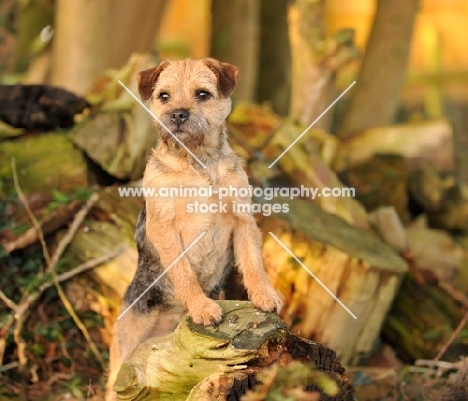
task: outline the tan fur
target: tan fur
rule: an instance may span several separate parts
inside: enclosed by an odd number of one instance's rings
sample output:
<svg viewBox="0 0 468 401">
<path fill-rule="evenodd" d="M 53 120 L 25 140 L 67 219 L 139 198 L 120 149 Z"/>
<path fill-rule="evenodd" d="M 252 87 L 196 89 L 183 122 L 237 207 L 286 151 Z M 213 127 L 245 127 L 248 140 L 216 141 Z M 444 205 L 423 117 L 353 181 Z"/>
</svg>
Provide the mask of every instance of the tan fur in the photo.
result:
<svg viewBox="0 0 468 401">
<path fill-rule="evenodd" d="M 160 135 L 160 140 L 147 165 L 143 180 L 144 187 L 207 187 L 211 184 L 215 190 L 221 187 L 249 187 L 248 179 L 240 161 L 228 144 L 225 125 L 225 121 L 231 109 L 230 95 L 234 88 L 237 78 L 237 67 L 212 59 L 203 60 L 167 61 L 155 68 L 139 74 L 139 90 L 143 100 L 149 100 L 151 110 L 208 168 L 204 168 L 156 122 Z M 228 213 L 187 213 L 187 205 L 195 201 L 218 204 L 219 200 L 216 195 L 210 198 L 182 198 L 156 197 L 146 199 L 146 235 L 159 254 L 162 267 L 166 268 L 185 251 L 202 232 L 207 232 L 167 273 L 173 285 L 177 302 L 175 306 L 181 314 L 186 307 L 194 322 L 206 325 L 218 323 L 222 318 L 222 310 L 208 295 L 209 291 L 224 278 L 221 269 L 228 261 L 228 247 L 232 240 L 237 267 L 242 274 L 249 297 L 255 306 L 265 311 L 280 310 L 282 302 L 271 286 L 263 267 L 261 248 L 262 242 L 261 234 L 252 215 L 233 213 L 232 203 L 250 203 L 251 199 L 239 197 L 224 198 L 223 203 L 229 203 Z M 128 359 L 135 348 L 149 333 L 151 327 L 161 324 L 159 312 L 150 315 L 147 322 L 141 322 L 130 311 L 116 324 L 115 345 L 127 350 L 121 354 L 111 350 L 111 364 L 112 378 L 122 362 Z M 175 110 L 187 110 L 191 116 L 179 127 L 170 120 Z M 212 98 L 201 102 L 196 93 L 201 90 L 209 92 Z M 162 333 L 174 329 L 173 325 L 165 323 Z M 161 100 L 161 93 L 167 93 L 170 100 L 166 102 Z"/>
</svg>

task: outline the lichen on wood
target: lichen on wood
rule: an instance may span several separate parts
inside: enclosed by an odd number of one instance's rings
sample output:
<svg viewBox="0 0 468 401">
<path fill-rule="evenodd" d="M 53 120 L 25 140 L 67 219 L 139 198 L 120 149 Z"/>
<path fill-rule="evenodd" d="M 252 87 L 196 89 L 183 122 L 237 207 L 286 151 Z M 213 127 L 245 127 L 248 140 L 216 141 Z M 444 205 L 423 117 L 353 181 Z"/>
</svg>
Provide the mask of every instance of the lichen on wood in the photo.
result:
<svg viewBox="0 0 468 401">
<path fill-rule="evenodd" d="M 275 363 L 285 366 L 296 360 L 308 365 L 311 370 L 327 371 L 341 392 L 332 400 L 352 400 L 352 390 L 343 374 L 344 370 L 336 359 L 334 352 L 322 345 L 298 338 L 289 333 L 284 322 L 275 313 L 265 313 L 253 307 L 252 303 L 245 301 L 218 301 L 224 312 L 224 320 L 217 326 L 204 326 L 195 324 L 187 314 L 173 333 L 167 336 L 150 338 L 140 344 L 129 362 L 124 363 L 115 382 L 114 389 L 122 400 L 192 400 L 205 394 L 203 399 L 240 399 L 228 398 L 252 385 L 252 380 L 247 380 L 247 377 L 253 378 L 254 374 L 262 369 Z"/>
</svg>

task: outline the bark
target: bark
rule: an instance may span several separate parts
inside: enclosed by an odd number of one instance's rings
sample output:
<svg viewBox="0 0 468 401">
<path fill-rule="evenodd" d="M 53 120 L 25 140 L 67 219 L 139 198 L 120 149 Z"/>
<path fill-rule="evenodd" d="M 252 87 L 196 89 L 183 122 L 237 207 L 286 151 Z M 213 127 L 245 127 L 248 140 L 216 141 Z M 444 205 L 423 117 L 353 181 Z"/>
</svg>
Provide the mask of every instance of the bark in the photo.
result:
<svg viewBox="0 0 468 401">
<path fill-rule="evenodd" d="M 261 27 L 259 71 L 258 75 L 257 98 L 258 102 L 266 102 L 270 103 L 273 110 L 280 115 L 285 116 L 288 114 L 291 86 L 291 58 L 289 41 L 288 37 L 287 12 L 287 6 L 291 0 L 278 0 L 273 4 L 268 0 L 261 0 Z"/>
<path fill-rule="evenodd" d="M 224 0 L 213 0 L 212 5 L 212 29 L 211 52 L 212 56 L 222 61 L 231 63 L 237 66 L 240 71 L 238 84 L 233 95 L 234 99 L 254 102 L 258 67 L 259 36 L 260 0 L 237 0 L 234 2 L 228 2 Z"/>
<path fill-rule="evenodd" d="M 0 171 L 0 181 L 11 183 L 12 173 L 10 166 L 12 157 L 15 160 L 21 187 L 26 194 L 32 194 L 36 192 L 45 193 L 50 193 L 54 190 L 62 192 L 73 192 L 78 187 L 86 187 L 88 183 L 86 179 L 86 164 L 82 154 L 67 136 L 61 133 L 48 133 L 32 136 L 26 136 L 17 140 L 1 142 L 0 151 L 0 165 L 4 167 Z M 7 193 L 14 190 L 12 184 L 4 186 Z"/>
<path fill-rule="evenodd" d="M 168 0 L 134 0 L 129 4 L 128 0 L 113 0 L 110 15 L 110 39 L 108 44 L 109 50 L 106 65 L 107 68 L 119 68 L 126 63 L 133 52 L 145 53 L 155 49 L 158 43 L 159 33 L 162 19 Z"/>
<path fill-rule="evenodd" d="M 84 94 L 93 82 L 106 67 L 109 47 L 109 31 L 111 2 L 107 0 L 96 1 L 80 0 L 57 0 L 54 42 L 51 81 L 53 85 L 61 86 L 78 94 Z"/>
<path fill-rule="evenodd" d="M 305 0 L 297 0 L 289 7 L 288 18 L 289 34 L 292 58 L 292 90 L 290 110 L 290 118 L 303 126 L 308 126 L 324 109 L 323 105 L 329 98 L 330 87 L 328 74 L 319 64 L 319 58 L 317 53 L 319 45 L 324 43 L 325 35 L 323 21 L 324 0 L 313 2 Z M 330 125 L 330 114 L 317 123 L 316 127 L 327 129 Z"/>
<path fill-rule="evenodd" d="M 86 100 L 63 89 L 47 85 L 0 85 L 0 102 L 4 105 L 0 111 L 0 119 L 12 126 L 18 128 L 25 128 L 29 130 L 45 130 L 59 128 L 71 128 L 74 124 L 74 115 L 82 112 L 88 105 Z"/>
<path fill-rule="evenodd" d="M 357 81 L 350 102 L 342 119 L 338 134 L 341 139 L 348 139 L 366 129 L 392 123 L 405 77 L 409 54 L 414 21 L 419 7 L 419 0 L 379 0 L 373 25 L 366 48 L 366 52 Z"/>
<path fill-rule="evenodd" d="M 335 90 L 336 72 L 351 60 L 357 57 L 358 52 L 353 43 L 354 32 L 349 29 L 342 29 L 335 33 L 335 37 L 326 37 L 324 26 L 324 13 L 325 1 L 296 0 L 288 9 L 288 17 L 289 35 L 291 47 L 292 67 L 292 89 L 290 110 L 289 115 L 293 121 L 298 123 L 304 127 L 308 126 L 318 118 L 337 96 Z M 330 131 L 333 115 L 333 109 L 315 123 L 315 127 Z"/>
<path fill-rule="evenodd" d="M 417 270 L 415 275 L 411 275 L 406 278 L 383 327 L 382 336 L 396 350 L 398 355 L 403 361 L 412 363 L 416 359 L 433 359 L 442 345 L 446 343 L 464 315 L 462 309 L 458 304 L 450 291 L 443 290 L 434 281 L 433 277 L 427 281 L 423 278 L 426 276 Z M 455 345 L 462 341 L 455 341 Z"/>
<path fill-rule="evenodd" d="M 26 70 L 35 56 L 42 51 L 47 42 L 39 42 L 38 38 L 41 34 L 41 31 L 46 27 L 53 24 L 53 2 L 41 1 L 30 1 L 24 3 L 19 14 L 18 23 L 18 46 L 16 54 L 16 70 L 22 72 Z"/>
<path fill-rule="evenodd" d="M 240 400 L 247 390 L 257 383 L 254 377 L 257 372 L 265 373 L 272 379 L 262 392 L 264 396 L 272 394 L 268 391 L 276 387 L 275 378 L 267 368 L 277 369 L 276 362 L 286 367 L 294 362 L 300 363 L 311 375 L 303 381 L 307 384 L 303 393 L 310 399 L 319 391 L 322 395 L 321 400 L 338 401 L 353 401 L 353 392 L 344 375 L 344 371 L 332 350 L 320 344 L 310 342 L 289 334 L 285 325 L 276 314 L 264 313 L 254 308 L 250 302 L 234 301 L 218 301 L 224 312 L 224 319 L 217 327 L 209 326 L 195 325 L 188 315 L 184 317 L 173 334 L 163 337 L 152 337 L 140 344 L 129 362 L 123 364 L 115 383 L 114 388 L 121 400 Z M 333 395 L 326 395 L 316 388 L 317 376 L 326 373 L 321 379 L 336 390 Z M 281 383 L 278 389 L 294 387 L 299 391 L 303 388 L 303 384 Z M 315 383 L 313 378 L 314 370 L 316 376 Z"/>
<path fill-rule="evenodd" d="M 14 0 L 3 0 L 0 4 L 0 39 L 1 37 L 0 46 L 0 75 L 7 73 L 12 73 L 14 69 L 15 53 L 17 52 L 18 40 L 17 32 L 18 26 L 18 17 L 20 6 L 18 2 Z"/>
</svg>

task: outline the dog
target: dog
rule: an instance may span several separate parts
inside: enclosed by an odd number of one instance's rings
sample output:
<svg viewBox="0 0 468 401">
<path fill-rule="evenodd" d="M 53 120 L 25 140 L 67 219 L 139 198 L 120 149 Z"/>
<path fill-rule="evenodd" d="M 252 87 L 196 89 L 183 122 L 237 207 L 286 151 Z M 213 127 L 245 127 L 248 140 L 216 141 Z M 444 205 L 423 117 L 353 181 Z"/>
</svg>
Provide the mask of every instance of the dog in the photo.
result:
<svg viewBox="0 0 468 401">
<path fill-rule="evenodd" d="M 241 196 L 235 191 L 222 201 L 226 203 L 225 213 L 190 213 L 188 206 L 196 201 L 210 205 L 219 204 L 216 194 L 194 197 L 147 197 L 138 219 L 135 236 L 138 250 L 138 264 L 136 273 L 124 296 L 122 311 L 127 309 L 144 291 L 151 287 L 116 323 L 110 354 L 110 374 L 107 388 L 108 400 L 117 399 L 111 388 L 121 364 L 129 359 L 140 342 L 149 336 L 162 336 L 171 333 L 187 310 L 195 324 L 214 325 L 222 321 L 222 309 L 215 301 L 234 261 L 240 272 L 249 298 L 255 307 L 267 312 L 280 311 L 283 303 L 268 281 L 262 259 L 262 236 L 251 213 L 235 211 L 235 204 L 251 204 L 251 198 Z M 148 160 L 142 183 L 145 188 L 208 188 L 211 184 L 214 194 L 218 188 L 248 188 L 249 182 L 241 161 L 228 144 L 225 121 L 231 110 L 230 96 L 234 89 L 238 78 L 238 70 L 235 66 L 209 58 L 200 60 L 164 61 L 158 66 L 138 73 L 138 90 L 143 101 L 149 101 L 151 110 L 158 119 L 155 124 L 159 134 L 159 141 Z M 159 276 L 157 283 L 152 285 Z"/>
</svg>

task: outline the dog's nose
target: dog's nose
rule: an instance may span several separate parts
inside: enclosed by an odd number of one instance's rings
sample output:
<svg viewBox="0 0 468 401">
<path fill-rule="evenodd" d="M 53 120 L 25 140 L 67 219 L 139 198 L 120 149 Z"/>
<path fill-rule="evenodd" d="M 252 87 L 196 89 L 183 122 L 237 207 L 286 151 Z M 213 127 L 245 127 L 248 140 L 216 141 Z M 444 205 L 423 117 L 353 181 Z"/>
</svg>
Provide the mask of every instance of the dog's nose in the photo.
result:
<svg viewBox="0 0 468 401">
<path fill-rule="evenodd" d="M 183 109 L 178 109 L 173 111 L 171 117 L 171 121 L 178 125 L 180 125 L 184 123 L 189 117 L 189 113 L 187 110 Z"/>
</svg>

